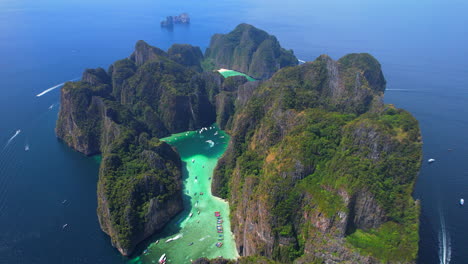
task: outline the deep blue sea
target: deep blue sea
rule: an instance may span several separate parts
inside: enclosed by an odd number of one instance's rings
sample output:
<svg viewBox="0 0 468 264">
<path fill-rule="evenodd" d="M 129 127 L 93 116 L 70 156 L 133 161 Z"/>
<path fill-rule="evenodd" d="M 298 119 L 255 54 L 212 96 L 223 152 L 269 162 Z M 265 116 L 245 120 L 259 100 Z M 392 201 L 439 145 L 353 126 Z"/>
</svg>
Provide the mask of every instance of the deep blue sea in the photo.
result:
<svg viewBox="0 0 468 264">
<path fill-rule="evenodd" d="M 430 165 L 424 161 L 414 195 L 422 204 L 419 263 L 468 263 L 468 207 L 458 207 L 459 198 L 468 199 L 468 3 L 461 0 L 393 1 L 308 0 L 290 1 L 258 0 L 216 1 L 100 0 L 0 0 L 0 263 L 106 263 L 126 263 L 111 245 L 108 237 L 100 231 L 96 214 L 97 162 L 71 150 L 56 140 L 54 130 L 59 104 L 59 88 L 39 97 L 35 96 L 47 89 L 80 76 L 84 68 L 107 67 L 114 61 L 130 55 L 137 40 L 141 39 L 166 50 L 172 43 L 188 43 L 206 48 L 213 33 L 227 33 L 239 23 L 247 22 L 276 35 L 285 48 L 294 50 L 297 57 L 303 60 L 312 60 L 322 54 L 328 54 L 336 59 L 350 52 L 370 52 L 380 61 L 388 84 L 385 101 L 408 110 L 420 121 L 424 142 L 424 159 L 433 158 L 437 161 Z M 192 17 L 192 25 L 175 27 L 173 31 L 161 29 L 159 23 L 166 15 L 174 15 L 187 11 Z"/>
</svg>

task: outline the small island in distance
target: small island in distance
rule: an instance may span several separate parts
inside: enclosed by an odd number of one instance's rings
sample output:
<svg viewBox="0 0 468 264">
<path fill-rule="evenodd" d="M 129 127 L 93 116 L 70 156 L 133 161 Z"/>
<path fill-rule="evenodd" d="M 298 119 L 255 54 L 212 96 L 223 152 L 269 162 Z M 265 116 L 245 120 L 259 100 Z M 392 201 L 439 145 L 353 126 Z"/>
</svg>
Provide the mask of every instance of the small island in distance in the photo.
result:
<svg viewBox="0 0 468 264">
<path fill-rule="evenodd" d="M 161 27 L 173 27 L 175 23 L 176 24 L 190 24 L 190 17 L 187 13 L 183 13 L 177 16 L 167 16 L 165 20 L 161 21 Z"/>
<path fill-rule="evenodd" d="M 214 170 L 211 188 L 212 194 L 229 202 L 230 210 L 229 220 L 240 258 L 233 260 L 197 259 L 195 263 L 416 263 L 419 238 L 419 203 L 411 196 L 421 163 L 422 143 L 418 121 L 407 111 L 383 103 L 386 82 L 379 62 L 368 53 L 352 53 L 335 60 L 326 55 L 300 65 L 292 50 L 283 49 L 276 37 L 249 24 L 241 24 L 228 34 L 215 34 L 204 54 L 199 47 L 184 44 L 175 44 L 165 51 L 138 40 L 134 52 L 127 58 L 117 61 L 106 70 L 101 68 L 85 70 L 81 81 L 66 83 L 61 92 L 60 110 L 56 128 L 57 136 L 72 148 L 87 155 L 102 154 L 97 193 L 98 204 L 97 213 L 102 230 L 110 236 L 112 244 L 126 257 L 134 254 L 138 244 L 158 232 L 183 209 L 183 165 L 179 151 L 160 139 L 179 132 L 201 130 L 215 123 L 230 136 L 227 148 Z M 243 73 L 235 76 L 223 76 L 227 69 Z"/>
</svg>

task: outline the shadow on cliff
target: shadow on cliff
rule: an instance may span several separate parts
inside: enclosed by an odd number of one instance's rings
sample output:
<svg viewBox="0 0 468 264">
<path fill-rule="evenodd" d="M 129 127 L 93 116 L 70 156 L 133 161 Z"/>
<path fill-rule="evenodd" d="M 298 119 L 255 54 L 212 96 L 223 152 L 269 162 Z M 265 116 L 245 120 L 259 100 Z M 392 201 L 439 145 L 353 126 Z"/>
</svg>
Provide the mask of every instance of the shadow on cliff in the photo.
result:
<svg viewBox="0 0 468 264">
<path fill-rule="evenodd" d="M 182 229 L 180 225 L 189 215 L 193 208 L 192 201 L 193 197 L 191 197 L 184 192 L 182 193 L 184 209 L 168 223 L 160 229 L 161 233 L 156 233 L 146 239 L 140 243 L 138 245 L 133 253 L 129 258 L 130 259 L 142 255 L 144 250 L 148 248 L 150 245 L 160 239 L 159 243 L 165 243 L 165 239 L 166 240 L 180 233 Z M 184 183 L 188 178 L 189 174 L 187 168 L 187 162 L 182 161 L 182 171 L 183 175 L 182 180 Z"/>
</svg>

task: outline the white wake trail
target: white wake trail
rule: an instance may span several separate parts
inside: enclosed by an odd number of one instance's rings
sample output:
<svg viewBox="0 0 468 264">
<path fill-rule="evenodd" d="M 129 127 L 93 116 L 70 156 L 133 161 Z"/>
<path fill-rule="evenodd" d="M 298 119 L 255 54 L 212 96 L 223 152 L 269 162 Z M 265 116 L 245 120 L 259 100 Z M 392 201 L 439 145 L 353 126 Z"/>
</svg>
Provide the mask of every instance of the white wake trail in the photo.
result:
<svg viewBox="0 0 468 264">
<path fill-rule="evenodd" d="M 208 140 L 204 142 L 210 143 L 209 144 L 211 149 L 215 144 L 214 141 L 210 140 Z"/>
<path fill-rule="evenodd" d="M 36 95 L 36 97 L 40 97 L 44 95 L 45 94 L 49 93 L 49 92 L 58 88 L 64 85 L 66 83 L 64 82 L 47 89 L 40 93 Z M 71 80 L 68 81 L 74 81 L 79 79 L 80 78 L 75 78 Z"/>
<path fill-rule="evenodd" d="M 451 241 L 449 233 L 447 231 L 444 217 L 442 214 L 442 210 L 439 210 L 441 229 L 439 233 L 439 256 L 440 264 L 449 264 L 451 259 Z"/>
<path fill-rule="evenodd" d="M 18 136 L 21 132 L 21 131 L 19 128 L 15 133 L 7 142 L 5 146 L 5 147 L 9 145 L 14 138 Z"/>
</svg>

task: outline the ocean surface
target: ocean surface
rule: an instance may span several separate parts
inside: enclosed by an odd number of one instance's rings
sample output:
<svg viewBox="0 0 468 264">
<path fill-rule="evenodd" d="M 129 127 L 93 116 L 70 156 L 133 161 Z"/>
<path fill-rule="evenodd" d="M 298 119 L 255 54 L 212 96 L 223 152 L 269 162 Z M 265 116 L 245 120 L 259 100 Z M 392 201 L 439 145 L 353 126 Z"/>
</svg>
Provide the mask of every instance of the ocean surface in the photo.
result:
<svg viewBox="0 0 468 264">
<path fill-rule="evenodd" d="M 249 0 L 206 1 L 111 0 L 94 1 L 88 0 L 0 0 L 0 263 L 128 263 L 110 244 L 110 240 L 99 228 L 96 212 L 97 161 L 86 157 L 66 147 L 55 138 L 54 130 L 59 104 L 60 83 L 80 77 L 85 68 L 108 67 L 112 62 L 130 55 L 137 40 L 141 39 L 166 50 L 172 43 L 189 43 L 206 49 L 212 34 L 228 32 L 241 22 L 250 23 L 275 35 L 286 49 L 292 49 L 300 60 L 313 60 L 321 54 L 327 54 L 336 59 L 350 52 L 369 52 L 381 62 L 387 82 L 386 102 L 408 110 L 420 121 L 424 143 L 424 160 L 435 158 L 434 164 L 423 164 L 414 195 L 422 204 L 419 263 L 468 263 L 468 207 L 458 207 L 458 199 L 468 197 L 468 18 L 468 2 L 459 0 L 395 1 L 350 1 L 346 0 L 324 1 L 313 0 L 283 1 Z M 165 16 L 188 12 L 193 20 L 190 26 L 176 26 L 172 31 L 160 28 L 159 23 Z"/>
</svg>

